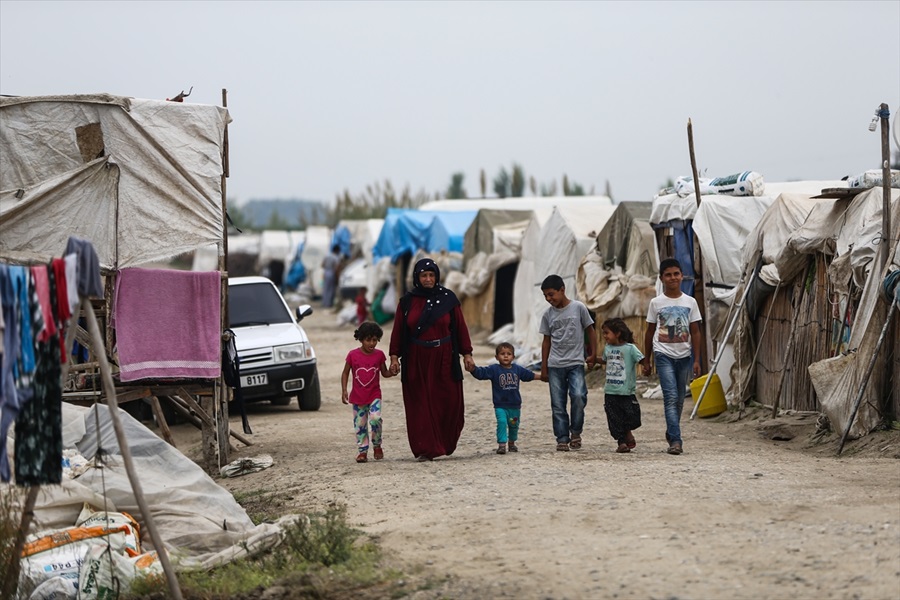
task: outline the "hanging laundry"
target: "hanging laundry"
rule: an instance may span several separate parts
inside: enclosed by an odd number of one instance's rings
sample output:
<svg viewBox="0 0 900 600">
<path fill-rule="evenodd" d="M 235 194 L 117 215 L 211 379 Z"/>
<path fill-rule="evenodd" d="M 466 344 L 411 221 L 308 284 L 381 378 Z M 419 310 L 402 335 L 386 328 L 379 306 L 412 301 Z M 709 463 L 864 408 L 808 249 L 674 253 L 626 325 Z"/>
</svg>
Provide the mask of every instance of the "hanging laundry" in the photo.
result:
<svg viewBox="0 0 900 600">
<path fill-rule="evenodd" d="M 104 295 L 100 273 L 99 259 L 91 242 L 72 236 L 68 240 L 65 255 L 77 254 L 78 276 L 78 294 L 82 297 L 103 297 Z"/>
</svg>

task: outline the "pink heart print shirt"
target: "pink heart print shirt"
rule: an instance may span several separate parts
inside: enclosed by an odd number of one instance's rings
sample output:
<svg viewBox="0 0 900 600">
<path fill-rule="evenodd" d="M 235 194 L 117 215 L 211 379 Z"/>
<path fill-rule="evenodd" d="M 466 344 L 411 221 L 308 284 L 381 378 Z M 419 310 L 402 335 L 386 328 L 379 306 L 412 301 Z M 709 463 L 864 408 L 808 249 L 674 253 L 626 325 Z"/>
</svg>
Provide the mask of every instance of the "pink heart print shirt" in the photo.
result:
<svg viewBox="0 0 900 600">
<path fill-rule="evenodd" d="M 371 354 L 366 354 L 359 347 L 348 353 L 346 361 L 351 366 L 352 382 L 352 388 L 349 395 L 349 403 L 356 405 L 366 405 L 377 399 L 381 399 L 380 378 L 382 365 L 386 363 L 386 356 L 382 351 L 376 348 Z"/>
</svg>

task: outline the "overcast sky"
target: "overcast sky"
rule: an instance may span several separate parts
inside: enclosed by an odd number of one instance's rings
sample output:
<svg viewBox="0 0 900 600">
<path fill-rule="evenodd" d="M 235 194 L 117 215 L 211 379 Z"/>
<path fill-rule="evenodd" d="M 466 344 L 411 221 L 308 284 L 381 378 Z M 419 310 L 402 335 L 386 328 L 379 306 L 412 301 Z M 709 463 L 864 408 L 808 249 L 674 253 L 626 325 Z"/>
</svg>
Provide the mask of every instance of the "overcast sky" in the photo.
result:
<svg viewBox="0 0 900 600">
<path fill-rule="evenodd" d="M 102 92 L 161 100 L 193 87 L 189 102 L 221 104 L 221 89 L 229 90 L 231 171 L 227 194 L 241 202 L 252 198 L 295 197 L 330 201 L 345 188 L 355 195 L 370 183 L 390 179 L 394 186 L 444 192 L 453 172 L 463 171 L 468 195 L 479 195 L 479 171 L 485 169 L 489 183 L 500 169 L 517 162 L 542 185 L 563 176 L 601 194 L 608 180 L 615 200 L 650 200 L 666 179 L 691 173 L 686 128 L 691 117 L 700 172 L 712 177 L 755 169 L 768 181 L 835 179 L 880 167 L 880 137 L 866 128 L 881 101 L 890 105 L 893 127 L 900 104 L 900 1 L 868 2 L 480 2 L 49 2 L 0 0 L 0 95 L 34 95 Z"/>
</svg>

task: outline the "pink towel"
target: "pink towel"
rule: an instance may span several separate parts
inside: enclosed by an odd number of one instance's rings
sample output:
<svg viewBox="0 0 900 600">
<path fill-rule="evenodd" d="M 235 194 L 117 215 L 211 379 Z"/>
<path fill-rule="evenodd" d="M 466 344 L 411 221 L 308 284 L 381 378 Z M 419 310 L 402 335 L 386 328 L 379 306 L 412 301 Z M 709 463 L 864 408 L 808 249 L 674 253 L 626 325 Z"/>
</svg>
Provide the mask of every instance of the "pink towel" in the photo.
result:
<svg viewBox="0 0 900 600">
<path fill-rule="evenodd" d="M 184 271 L 130 268 L 119 271 L 115 296 L 113 322 L 116 332 L 121 381 L 132 381 L 145 378 L 218 378 L 220 373 L 221 355 L 220 291 L 221 281 L 219 272 L 190 272 Z"/>
</svg>

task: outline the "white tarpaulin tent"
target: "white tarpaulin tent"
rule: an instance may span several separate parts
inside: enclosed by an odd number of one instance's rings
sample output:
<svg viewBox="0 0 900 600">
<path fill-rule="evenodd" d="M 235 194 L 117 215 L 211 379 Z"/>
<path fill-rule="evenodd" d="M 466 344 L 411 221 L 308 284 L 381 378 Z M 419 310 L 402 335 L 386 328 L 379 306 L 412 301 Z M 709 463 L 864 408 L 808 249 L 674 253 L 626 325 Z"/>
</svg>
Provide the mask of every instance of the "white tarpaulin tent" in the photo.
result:
<svg viewBox="0 0 900 600">
<path fill-rule="evenodd" d="M 550 217 L 543 224 L 537 213 L 526 229 L 522 242 L 522 256 L 516 277 L 514 307 L 515 322 L 513 335 L 518 349 L 517 363 L 530 364 L 540 360 L 541 336 L 538 331 L 542 315 L 549 306 L 546 302 L 541 291 L 540 284 L 547 275 L 556 274 L 563 278 L 569 298 L 578 299 L 575 280 L 577 268 L 582 258 L 594 244 L 597 235 L 614 212 L 614 205 L 560 205 L 555 207 Z"/>
<path fill-rule="evenodd" d="M 223 161 L 221 152 L 226 124 L 231 120 L 225 107 L 136 99 L 102 94 L 90 95 L 0 98 L 0 229 L 0 255 L 14 261 L 48 261 L 62 252 L 70 235 L 91 241 L 97 252 L 102 269 L 120 269 L 167 259 L 223 239 L 222 188 Z"/>
</svg>

